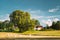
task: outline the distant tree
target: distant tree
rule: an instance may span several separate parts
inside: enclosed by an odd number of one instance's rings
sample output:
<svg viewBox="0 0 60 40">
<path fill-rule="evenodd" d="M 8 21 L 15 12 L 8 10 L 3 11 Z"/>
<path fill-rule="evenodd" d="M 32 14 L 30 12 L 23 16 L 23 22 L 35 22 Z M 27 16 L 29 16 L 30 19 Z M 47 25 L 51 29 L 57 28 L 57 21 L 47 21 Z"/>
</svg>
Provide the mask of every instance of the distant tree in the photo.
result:
<svg viewBox="0 0 60 40">
<path fill-rule="evenodd" d="M 12 22 L 8 22 L 10 23 L 7 23 L 7 27 L 6 27 L 8 31 L 12 31 L 10 32 L 14 31 L 14 24 Z"/>
<path fill-rule="evenodd" d="M 56 30 L 60 30 L 60 21 L 57 21 L 56 25 L 55 23 L 55 28 Z"/>
<path fill-rule="evenodd" d="M 58 22 L 53 22 L 51 28 L 58 30 L 60 30 L 60 21 L 56 21 Z"/>
<path fill-rule="evenodd" d="M 35 25 L 40 25 L 40 22 L 37 20 L 35 20 Z"/>
<path fill-rule="evenodd" d="M 0 20 L 0 29 L 2 29 L 2 22 Z"/>
<path fill-rule="evenodd" d="M 2 24 L 3 29 L 6 29 L 8 25 L 8 24 L 10 21 L 9 20 L 5 20 Z"/>
<path fill-rule="evenodd" d="M 49 29 L 50 27 L 51 26 L 46 25 L 45 29 Z"/>
<path fill-rule="evenodd" d="M 13 27 L 12 23 L 8 20 L 4 20 L 6 21 L 2 22 L 0 28 L 1 26 L 1 30 L 2 29 L 5 31 L 9 31 L 11 30 L 9 29 L 14 30 L 12 29 Z"/>
<path fill-rule="evenodd" d="M 52 24 L 51 28 L 54 29 L 55 29 L 56 22 L 53 21 Z"/>
<path fill-rule="evenodd" d="M 39 21 L 35 19 L 31 19 L 30 22 L 30 26 L 29 30 L 35 30 L 33 29 L 37 26 L 40 26 L 40 22 Z"/>
</svg>

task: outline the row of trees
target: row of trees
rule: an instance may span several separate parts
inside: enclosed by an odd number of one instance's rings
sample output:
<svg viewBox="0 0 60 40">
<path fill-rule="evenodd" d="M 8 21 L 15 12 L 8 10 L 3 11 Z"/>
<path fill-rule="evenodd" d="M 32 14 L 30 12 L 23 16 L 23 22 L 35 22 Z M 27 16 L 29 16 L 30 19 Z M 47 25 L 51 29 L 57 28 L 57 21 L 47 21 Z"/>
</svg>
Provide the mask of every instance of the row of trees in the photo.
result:
<svg viewBox="0 0 60 40">
<path fill-rule="evenodd" d="M 24 32 L 30 30 L 34 30 L 34 28 L 36 25 L 40 25 L 40 22 L 39 21 L 35 19 L 31 19 L 30 17 L 30 13 L 19 10 L 15 10 L 17 11 L 13 11 L 10 15 L 9 18 L 10 16 L 10 21 L 8 20 L 6 20 L 3 22 L 0 21 L 0 31 L 14 31 L 18 30 L 20 32 Z M 49 27 L 48 24 L 45 28 L 44 26 L 45 30 L 48 29 L 60 30 L 60 21 L 56 21 L 58 22 L 54 22 L 53 21 L 52 26 Z"/>
<path fill-rule="evenodd" d="M 60 21 L 56 21 L 58 22 L 53 22 L 51 28 L 56 30 L 60 30 Z"/>
<path fill-rule="evenodd" d="M 47 26 L 43 28 L 46 30 L 46 29 L 49 30 L 60 30 L 60 21 L 55 22 L 53 21 L 51 26 L 45 25 Z"/>
<path fill-rule="evenodd" d="M 0 21 L 0 31 L 13 31 L 13 23 L 12 23 L 8 20 L 6 20 L 3 22 Z"/>
<path fill-rule="evenodd" d="M 10 15 L 9 18 L 10 16 L 10 21 L 7 20 L 3 22 L 0 22 L 0 29 L 5 30 L 12 31 L 16 29 L 17 27 L 19 30 L 19 32 L 23 32 L 29 30 L 33 30 L 34 26 L 39 25 L 40 25 L 40 22 L 39 21 L 35 19 L 31 19 L 30 17 L 30 13 L 19 10 L 15 10 L 17 11 L 13 11 Z"/>
</svg>

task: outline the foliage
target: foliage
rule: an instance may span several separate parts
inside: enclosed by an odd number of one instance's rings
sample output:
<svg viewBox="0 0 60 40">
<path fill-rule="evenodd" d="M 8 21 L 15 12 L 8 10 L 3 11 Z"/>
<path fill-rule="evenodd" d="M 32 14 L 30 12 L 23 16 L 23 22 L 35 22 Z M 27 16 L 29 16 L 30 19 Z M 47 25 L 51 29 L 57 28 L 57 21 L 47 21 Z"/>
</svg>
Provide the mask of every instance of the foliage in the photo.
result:
<svg viewBox="0 0 60 40">
<path fill-rule="evenodd" d="M 51 28 L 56 30 L 60 30 L 60 21 L 56 21 L 58 22 L 53 22 Z"/>
<path fill-rule="evenodd" d="M 0 20 L 0 31 L 11 31 L 9 32 L 16 31 L 23 32 L 27 31 L 31 31 L 32 30 L 33 31 L 35 26 L 40 26 L 40 22 L 36 19 L 31 19 L 30 16 L 31 18 L 30 13 L 19 10 L 15 10 L 17 11 L 13 11 L 10 15 L 9 18 L 10 16 L 10 21 L 8 20 L 6 20 L 2 22 Z M 45 25 L 47 26 L 42 29 L 43 30 L 55 30 L 53 29 L 58 30 L 60 30 L 60 21 L 56 21 L 58 22 L 54 22 L 53 21 L 52 26 Z"/>
<path fill-rule="evenodd" d="M 39 21 L 37 20 L 31 20 L 30 18 L 30 14 L 27 12 L 26 12 L 19 10 L 15 10 L 17 11 L 13 11 L 11 15 L 10 13 L 10 21 L 14 23 L 15 24 L 13 25 L 18 27 L 20 32 L 23 32 L 31 29 L 32 30 L 35 25 L 39 25 Z"/>
<path fill-rule="evenodd" d="M 40 25 L 39 21 L 35 19 L 30 19 L 30 13 L 19 10 L 15 10 L 17 11 L 13 11 L 10 15 L 9 18 L 10 16 L 10 21 L 8 20 L 6 20 L 2 22 L 0 20 L 0 31 L 15 31 L 24 32 L 28 30 L 34 30 L 34 28 L 36 25 Z"/>
<path fill-rule="evenodd" d="M 0 31 L 3 31 L 1 30 L 6 31 L 12 31 L 13 29 L 13 24 L 8 20 L 3 21 L 5 22 L 0 23 Z"/>
</svg>

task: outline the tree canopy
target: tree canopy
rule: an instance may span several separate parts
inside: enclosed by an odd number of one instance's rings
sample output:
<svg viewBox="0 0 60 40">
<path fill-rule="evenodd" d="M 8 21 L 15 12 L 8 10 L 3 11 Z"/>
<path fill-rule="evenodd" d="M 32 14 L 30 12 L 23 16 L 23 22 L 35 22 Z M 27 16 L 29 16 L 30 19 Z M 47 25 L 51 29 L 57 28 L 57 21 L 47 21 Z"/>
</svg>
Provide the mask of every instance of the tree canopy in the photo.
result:
<svg viewBox="0 0 60 40">
<path fill-rule="evenodd" d="M 51 28 L 53 29 L 60 30 L 60 21 L 56 21 L 58 22 L 53 22 Z"/>
<path fill-rule="evenodd" d="M 13 11 L 11 15 L 10 13 L 10 20 L 13 24 L 14 22 L 14 25 L 18 25 L 16 26 L 18 27 L 20 32 L 24 32 L 25 31 L 30 29 L 28 28 L 32 28 L 36 25 L 39 25 L 39 21 L 38 20 L 34 20 L 30 19 L 30 13 L 19 10 L 15 10 L 17 11 Z"/>
</svg>

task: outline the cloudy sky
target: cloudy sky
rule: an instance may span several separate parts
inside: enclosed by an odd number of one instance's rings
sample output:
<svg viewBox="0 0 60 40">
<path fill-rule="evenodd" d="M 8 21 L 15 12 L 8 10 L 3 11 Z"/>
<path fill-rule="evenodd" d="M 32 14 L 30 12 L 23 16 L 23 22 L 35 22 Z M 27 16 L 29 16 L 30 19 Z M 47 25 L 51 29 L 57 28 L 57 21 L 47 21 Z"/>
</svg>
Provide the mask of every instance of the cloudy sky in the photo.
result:
<svg viewBox="0 0 60 40">
<path fill-rule="evenodd" d="M 38 19 L 40 21 L 41 25 L 45 26 L 47 23 L 50 27 L 52 23 L 52 21 L 56 21 L 55 22 L 59 20 L 60 20 L 60 0 L 0 0 L 0 21 L 9 20 L 9 14 L 10 14 L 15 10 L 21 10 L 30 12 L 31 16 L 31 18 Z"/>
</svg>

